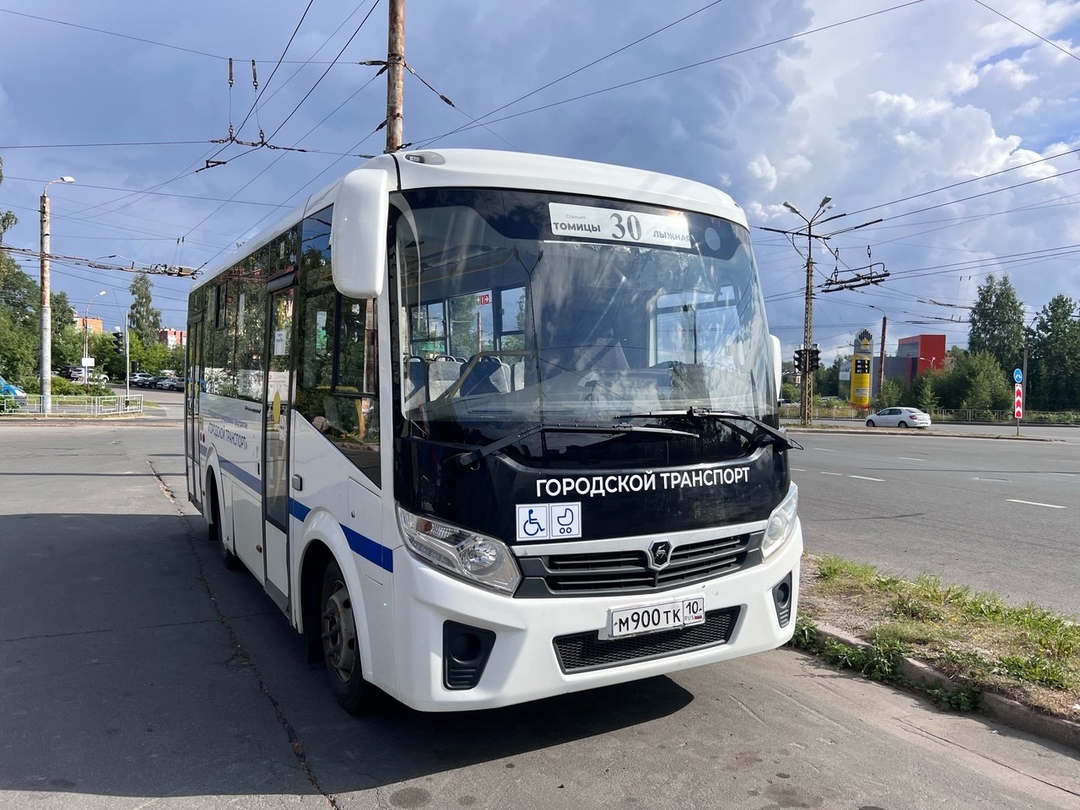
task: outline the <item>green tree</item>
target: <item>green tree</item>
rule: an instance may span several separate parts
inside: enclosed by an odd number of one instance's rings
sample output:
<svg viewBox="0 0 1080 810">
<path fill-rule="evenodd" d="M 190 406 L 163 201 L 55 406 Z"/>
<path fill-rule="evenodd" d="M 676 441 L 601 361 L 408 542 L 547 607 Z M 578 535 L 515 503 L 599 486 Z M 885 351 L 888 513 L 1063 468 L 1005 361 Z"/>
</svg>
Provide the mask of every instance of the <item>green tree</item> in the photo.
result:
<svg viewBox="0 0 1080 810">
<path fill-rule="evenodd" d="M 884 408 L 902 405 L 906 400 L 906 387 L 898 380 L 891 378 L 886 378 L 882 383 L 881 387 L 876 400 L 875 409 L 879 410 Z"/>
<path fill-rule="evenodd" d="M 131 328 L 142 344 L 148 346 L 157 342 L 158 335 L 161 330 L 161 312 L 152 306 L 151 282 L 146 274 L 138 273 L 128 288 L 134 298 L 129 311 Z"/>
<path fill-rule="evenodd" d="M 0 212 L 0 242 L 2 242 L 5 232 L 13 227 L 18 221 L 16 216 L 11 210 Z M 3 160 L 0 156 L 0 185 L 3 181 Z"/>
<path fill-rule="evenodd" d="M 181 367 L 173 365 L 173 354 L 166 344 L 158 342 L 155 338 L 151 343 L 143 343 L 141 339 L 133 333 L 130 339 L 130 351 L 132 372 L 136 370 L 157 375 L 164 369 L 173 369 L 179 371 Z"/>
<path fill-rule="evenodd" d="M 840 393 L 839 373 L 843 364 L 850 359 L 848 355 L 838 355 L 830 366 L 820 366 L 814 376 L 814 393 L 824 397 L 837 396 L 846 401 L 848 397 L 848 391 Z"/>
<path fill-rule="evenodd" d="M 25 322 L 31 325 L 36 318 L 40 308 L 40 289 L 30 276 L 23 272 L 11 258 L 5 254 L 0 254 L 0 308 L 8 314 L 17 323 Z"/>
<path fill-rule="evenodd" d="M 1003 374 L 1019 366 L 1023 355 L 1024 337 L 1024 322 L 1023 307 L 1006 273 L 999 282 L 992 275 L 979 287 L 976 301 L 971 310 L 968 343 L 968 352 L 973 355 L 985 353 L 993 357 Z"/>
<path fill-rule="evenodd" d="M 935 372 L 931 371 L 920 375 L 914 386 L 913 397 L 917 406 L 926 413 L 931 414 L 940 406 L 935 392 L 934 385 Z"/>
<path fill-rule="evenodd" d="M 27 330 L 13 320 L 8 312 L 0 310 L 0 375 L 12 382 L 25 383 L 32 374 L 37 356 L 37 344 L 31 340 Z"/>
<path fill-rule="evenodd" d="M 0 254 L 0 374 L 9 380 L 25 383 L 32 375 L 37 363 L 39 342 L 38 315 L 40 308 L 38 286 L 27 276 L 7 254 Z"/>
<path fill-rule="evenodd" d="M 1032 410 L 1060 411 L 1080 408 L 1080 322 L 1075 320 L 1078 304 L 1066 295 L 1058 294 L 1036 316 L 1031 335 L 1029 366 L 1030 395 L 1027 399 L 1027 407 Z"/>
<path fill-rule="evenodd" d="M 64 366 L 78 366 L 82 361 L 82 330 L 75 327 L 75 321 L 70 316 L 70 310 L 60 311 L 53 306 L 53 367 L 58 368 Z M 65 319 L 67 323 L 57 324 L 58 319 Z M 64 313 L 68 313 L 66 320 Z"/>
<path fill-rule="evenodd" d="M 959 355 L 954 355 L 948 370 L 941 375 L 940 392 L 943 407 L 953 409 L 970 409 L 978 411 L 1007 410 L 1011 408 L 1013 393 L 1011 385 L 1005 378 L 998 362 L 991 354 L 985 352 L 975 353 L 969 351 Z"/>
<path fill-rule="evenodd" d="M 61 291 L 50 294 L 51 312 L 51 322 L 53 338 L 55 340 L 61 336 L 66 330 L 75 326 L 75 311 L 71 304 L 66 292 Z"/>
</svg>

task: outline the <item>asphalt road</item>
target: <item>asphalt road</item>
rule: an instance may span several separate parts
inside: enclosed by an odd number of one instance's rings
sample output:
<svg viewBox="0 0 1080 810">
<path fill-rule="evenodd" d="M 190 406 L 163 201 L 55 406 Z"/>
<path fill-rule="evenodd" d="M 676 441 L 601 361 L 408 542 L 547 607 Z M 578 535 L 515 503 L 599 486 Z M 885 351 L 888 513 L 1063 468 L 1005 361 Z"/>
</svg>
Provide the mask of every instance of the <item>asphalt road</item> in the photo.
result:
<svg viewBox="0 0 1080 810">
<path fill-rule="evenodd" d="M 1078 755 L 974 717 L 940 713 L 916 697 L 839 672 L 789 649 L 662 678 L 500 710 L 467 714 L 424 715 L 400 708 L 361 720 L 341 713 L 324 684 L 325 672 L 305 662 L 302 643 L 250 576 L 225 571 L 205 536 L 205 524 L 185 501 L 181 434 L 177 425 L 0 425 L 0 808 L 526 808 L 973 808 L 1076 808 L 1080 803 Z"/>
<path fill-rule="evenodd" d="M 888 571 L 909 577 L 925 572 L 940 576 L 943 581 L 994 591 L 1014 603 L 1033 602 L 1051 609 L 1080 617 L 1080 592 L 1076 587 L 1077 520 L 1080 509 L 1080 453 L 1074 441 L 1004 441 L 996 439 L 960 438 L 920 431 L 896 434 L 875 431 L 859 433 L 796 433 L 805 450 L 792 453 L 793 478 L 800 487 L 800 510 L 807 550 L 816 554 L 831 553 L 885 567 Z M 1056 434 L 1080 438 L 1080 433 L 1069 430 Z"/>
</svg>

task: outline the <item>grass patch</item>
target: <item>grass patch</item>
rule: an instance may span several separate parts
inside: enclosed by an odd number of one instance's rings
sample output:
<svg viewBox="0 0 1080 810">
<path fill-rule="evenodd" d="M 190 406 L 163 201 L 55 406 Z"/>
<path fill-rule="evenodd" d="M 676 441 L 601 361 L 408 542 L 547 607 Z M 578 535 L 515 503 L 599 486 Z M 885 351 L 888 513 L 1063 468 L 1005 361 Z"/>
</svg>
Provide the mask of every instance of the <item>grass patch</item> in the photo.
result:
<svg viewBox="0 0 1080 810">
<path fill-rule="evenodd" d="M 939 577 L 924 574 L 910 582 L 866 564 L 831 556 L 804 557 L 800 602 L 792 645 L 818 653 L 834 664 L 882 681 L 902 681 L 899 663 L 904 657 L 924 661 L 961 685 L 958 689 L 923 689 L 944 707 L 966 710 L 978 708 L 981 692 L 992 691 L 1055 715 L 1080 722 L 1080 626 L 1075 621 L 1033 604 L 1011 605 L 996 593 L 970 590 L 967 586 L 943 583 Z M 861 640 L 862 645 L 841 644 L 818 633 L 818 624 L 829 624 Z"/>
</svg>

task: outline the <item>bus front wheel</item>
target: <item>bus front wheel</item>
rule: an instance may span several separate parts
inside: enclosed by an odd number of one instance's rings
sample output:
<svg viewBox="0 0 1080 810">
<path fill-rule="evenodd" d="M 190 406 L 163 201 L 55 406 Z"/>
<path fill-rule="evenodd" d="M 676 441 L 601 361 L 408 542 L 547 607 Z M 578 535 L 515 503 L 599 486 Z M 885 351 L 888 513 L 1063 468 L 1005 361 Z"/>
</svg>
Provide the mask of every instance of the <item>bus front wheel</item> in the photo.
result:
<svg viewBox="0 0 1080 810">
<path fill-rule="evenodd" d="M 215 478 L 211 477 L 207 486 L 207 499 L 209 506 L 209 539 L 217 545 L 224 566 L 230 570 L 237 570 L 239 566 L 239 560 L 226 544 L 222 524 L 221 511 Z"/>
<path fill-rule="evenodd" d="M 343 576 L 337 563 L 331 558 L 324 573 L 321 591 L 321 633 L 323 656 L 327 668 L 330 687 L 339 704 L 349 713 L 358 714 L 366 710 L 372 688 L 363 680 L 359 645 L 355 624 L 352 600 Z"/>
</svg>

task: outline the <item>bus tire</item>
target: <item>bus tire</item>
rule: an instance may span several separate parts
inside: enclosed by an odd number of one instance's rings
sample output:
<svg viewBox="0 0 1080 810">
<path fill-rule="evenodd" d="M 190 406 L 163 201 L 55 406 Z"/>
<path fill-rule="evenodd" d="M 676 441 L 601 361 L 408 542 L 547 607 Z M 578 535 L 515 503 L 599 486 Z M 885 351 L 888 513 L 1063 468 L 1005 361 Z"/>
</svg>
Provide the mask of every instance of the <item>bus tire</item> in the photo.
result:
<svg viewBox="0 0 1080 810">
<path fill-rule="evenodd" d="M 223 563 L 226 569 L 235 570 L 239 568 L 239 561 L 235 554 L 227 547 L 222 529 L 221 512 L 215 478 L 211 477 L 208 482 L 207 493 L 207 500 L 209 507 L 209 518 L 208 525 L 209 539 L 216 544 Z"/>
<path fill-rule="evenodd" d="M 351 714 L 363 714 L 370 708 L 374 689 L 363 680 L 359 643 L 356 631 L 351 595 L 337 562 L 331 558 L 325 569 L 322 582 L 320 600 L 320 623 L 322 650 L 331 690 L 340 705 Z"/>
</svg>

